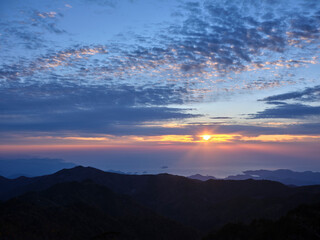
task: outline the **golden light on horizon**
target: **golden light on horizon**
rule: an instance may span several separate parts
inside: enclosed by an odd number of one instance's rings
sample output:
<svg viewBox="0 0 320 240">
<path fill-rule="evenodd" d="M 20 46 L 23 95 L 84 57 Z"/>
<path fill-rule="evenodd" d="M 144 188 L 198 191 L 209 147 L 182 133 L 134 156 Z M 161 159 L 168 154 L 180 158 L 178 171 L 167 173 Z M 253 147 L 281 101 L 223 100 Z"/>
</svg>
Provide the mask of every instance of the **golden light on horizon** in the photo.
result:
<svg viewBox="0 0 320 240">
<path fill-rule="evenodd" d="M 212 136 L 210 135 L 203 135 L 201 136 L 203 140 L 207 141 L 211 139 Z"/>
<path fill-rule="evenodd" d="M 47 147 L 52 149 L 52 146 L 61 148 L 62 145 L 67 146 L 64 148 L 79 148 L 84 146 L 91 147 L 104 147 L 117 146 L 121 147 L 125 146 L 152 145 L 173 145 L 177 146 L 180 144 L 186 144 L 191 145 L 200 143 L 204 146 L 208 146 L 212 144 L 235 143 L 268 143 L 311 142 L 319 142 L 320 136 L 316 135 L 267 135 L 249 136 L 238 134 L 215 134 L 208 131 L 204 131 L 197 135 L 166 135 L 144 136 L 116 136 L 104 134 L 88 136 L 81 136 L 77 135 L 71 136 L 40 136 L 20 138 L 20 143 L 16 145 L 0 145 L 0 152 L 8 147 L 13 148 L 20 148 L 21 145 L 26 145 L 26 148 L 31 149 Z"/>
</svg>

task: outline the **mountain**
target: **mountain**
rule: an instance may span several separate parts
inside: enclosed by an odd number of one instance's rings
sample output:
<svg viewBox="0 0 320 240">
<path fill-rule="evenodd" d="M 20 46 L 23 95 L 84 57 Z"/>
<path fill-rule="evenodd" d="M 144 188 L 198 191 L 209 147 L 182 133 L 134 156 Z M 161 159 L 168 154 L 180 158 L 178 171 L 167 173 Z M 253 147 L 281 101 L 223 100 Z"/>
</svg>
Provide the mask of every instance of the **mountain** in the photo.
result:
<svg viewBox="0 0 320 240">
<path fill-rule="evenodd" d="M 202 240 L 231 240 L 235 239 L 240 240 L 293 240 L 291 239 L 300 240 L 320 240 L 320 203 L 312 205 L 302 205 L 286 214 L 286 215 L 275 221 L 263 219 L 255 220 L 249 224 L 238 223 L 228 224 L 217 231 L 212 232 Z"/>
<path fill-rule="evenodd" d="M 194 175 L 188 176 L 188 178 L 193 179 L 204 181 L 206 181 L 212 179 L 216 179 L 215 177 L 206 175 L 207 176 L 204 176 L 200 174 L 196 174 Z"/>
<path fill-rule="evenodd" d="M 129 197 L 117 194 L 104 186 L 98 185 L 89 180 L 82 182 L 77 182 L 59 183 L 45 190 L 37 192 L 30 192 L 0 204 L 0 238 L 3 239 L 29 240 L 46 239 L 73 239 L 77 240 L 100 239 L 137 239 L 141 240 L 158 239 L 198 239 L 197 231 L 185 227 L 173 221 L 158 215 L 151 210 L 138 204 Z"/>
<path fill-rule="evenodd" d="M 248 179 L 263 180 L 268 180 L 277 181 L 287 185 L 297 185 L 295 186 L 313 185 L 320 184 L 320 173 L 318 172 L 307 171 L 303 172 L 295 172 L 290 170 L 284 169 L 280 169 L 278 170 L 273 170 L 275 171 L 267 170 L 252 170 L 244 171 L 243 174 L 236 175 L 227 177 L 226 180 L 244 180 Z"/>
<path fill-rule="evenodd" d="M 42 191 L 58 183 L 62 183 L 74 181 L 80 182 L 89 179 L 96 184 L 102 185 L 110 189 L 117 194 L 122 194 L 126 195 L 139 204 L 150 209 L 160 215 L 190 227 L 192 227 L 204 232 L 218 228 L 229 222 L 240 221 L 249 223 L 252 219 L 266 217 L 264 218 L 276 219 L 295 207 L 302 203 L 314 203 L 319 199 L 320 193 L 320 186 L 292 187 L 287 186 L 278 182 L 262 180 L 257 181 L 253 180 L 236 181 L 232 180 L 209 180 L 205 182 L 184 177 L 166 174 L 152 175 L 128 175 L 104 172 L 100 170 L 88 167 L 74 167 L 76 168 L 62 170 L 54 174 L 32 178 L 4 179 L 0 191 L 0 199 L 6 200 L 30 191 Z"/>
</svg>

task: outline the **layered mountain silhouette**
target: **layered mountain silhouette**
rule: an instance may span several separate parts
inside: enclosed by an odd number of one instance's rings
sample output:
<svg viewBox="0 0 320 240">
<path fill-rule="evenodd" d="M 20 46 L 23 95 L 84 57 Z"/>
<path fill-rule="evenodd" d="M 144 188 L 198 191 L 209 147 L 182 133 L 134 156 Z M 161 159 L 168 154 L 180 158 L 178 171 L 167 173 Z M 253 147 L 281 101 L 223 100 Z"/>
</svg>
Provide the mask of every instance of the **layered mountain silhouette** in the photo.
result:
<svg viewBox="0 0 320 240">
<path fill-rule="evenodd" d="M 213 176 L 209 176 L 209 175 L 204 176 L 200 174 L 195 174 L 190 176 L 187 178 L 194 179 L 204 181 L 206 181 L 212 179 L 218 179 Z"/>
<path fill-rule="evenodd" d="M 15 179 L 0 178 L 0 198 L 3 202 L 1 206 L 0 221 L 4 223 L 14 222 L 18 225 L 3 225 L 12 231 L 17 232 L 29 231 L 32 233 L 36 232 L 33 228 L 29 229 L 23 222 L 36 221 L 29 216 L 37 216 L 42 219 L 44 225 L 56 226 L 55 230 L 42 226 L 40 222 L 36 222 L 43 231 L 31 236 L 31 239 L 42 239 L 44 233 L 66 232 L 64 219 L 71 219 L 75 229 L 80 229 L 88 239 L 99 236 L 105 239 L 198 239 L 198 232 L 204 234 L 218 229 L 227 223 L 234 222 L 250 223 L 254 219 L 263 218 L 275 220 L 301 204 L 308 204 L 317 203 L 320 198 L 320 185 L 298 187 L 288 186 L 278 182 L 263 180 L 212 180 L 202 181 L 168 174 L 150 175 L 128 175 L 106 172 L 90 167 L 76 167 L 71 169 L 65 169 L 50 175 L 31 178 L 23 177 Z M 90 226 L 93 216 L 97 216 L 96 228 L 82 229 L 83 225 Z M 153 228 L 152 226 L 161 226 L 163 235 L 158 232 L 159 228 Z M 152 233 L 160 238 L 150 237 Z M 145 229 L 149 234 L 144 233 L 141 229 Z M 146 225 L 145 222 L 149 222 L 151 226 Z M 12 217 L 12 220 L 8 219 L 8 215 Z M 25 212 L 28 208 L 31 212 Z M 3 228 L 0 234 L 4 234 Z"/>
<path fill-rule="evenodd" d="M 298 172 L 286 169 L 279 169 L 277 170 L 248 170 L 243 172 L 243 174 L 231 175 L 227 177 L 221 179 L 228 180 L 245 180 L 249 179 L 260 180 L 268 180 L 280 182 L 287 185 L 303 186 L 320 184 L 320 172 L 314 172 L 310 171 Z M 213 176 L 207 176 L 209 175 L 204 176 L 200 174 L 190 175 L 189 178 L 204 181 L 211 179 L 218 179 Z"/>
<path fill-rule="evenodd" d="M 279 169 L 274 171 L 268 170 L 252 170 L 244 171 L 243 174 L 232 176 L 227 177 L 226 180 L 241 180 L 248 179 L 263 180 L 261 179 L 268 180 L 276 181 L 289 185 L 294 185 L 298 186 L 309 185 L 313 185 L 320 184 L 320 173 L 318 172 L 307 171 L 303 172 L 296 172 L 286 169 Z"/>
</svg>

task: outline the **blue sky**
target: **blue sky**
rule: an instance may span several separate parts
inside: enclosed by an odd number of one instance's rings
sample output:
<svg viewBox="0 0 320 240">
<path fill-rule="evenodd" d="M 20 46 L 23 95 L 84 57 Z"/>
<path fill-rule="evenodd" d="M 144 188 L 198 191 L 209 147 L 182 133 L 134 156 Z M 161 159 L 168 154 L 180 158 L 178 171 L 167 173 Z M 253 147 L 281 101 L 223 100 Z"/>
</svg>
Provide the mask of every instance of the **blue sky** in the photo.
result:
<svg viewBox="0 0 320 240">
<path fill-rule="evenodd" d="M 60 158 L 71 162 L 122 170 L 143 169 L 157 169 L 164 164 L 174 169 L 224 169 L 287 168 L 298 170 L 320 170 L 318 149 L 320 129 L 319 119 L 320 113 L 319 51 L 320 47 L 320 1 L 305 0 L 280 1 L 266 0 L 261 1 L 245 0 L 237 1 L 101 0 L 55 1 L 14 0 L 0 2 L 0 110 L 0 151 L 4 159 L 43 157 Z M 290 153 L 290 146 L 299 149 L 300 155 Z M 79 148 L 90 153 L 90 157 L 79 153 Z M 210 136 L 207 141 L 202 135 Z M 234 154 L 228 154 L 231 148 Z M 130 152 L 129 156 L 122 151 Z"/>
</svg>

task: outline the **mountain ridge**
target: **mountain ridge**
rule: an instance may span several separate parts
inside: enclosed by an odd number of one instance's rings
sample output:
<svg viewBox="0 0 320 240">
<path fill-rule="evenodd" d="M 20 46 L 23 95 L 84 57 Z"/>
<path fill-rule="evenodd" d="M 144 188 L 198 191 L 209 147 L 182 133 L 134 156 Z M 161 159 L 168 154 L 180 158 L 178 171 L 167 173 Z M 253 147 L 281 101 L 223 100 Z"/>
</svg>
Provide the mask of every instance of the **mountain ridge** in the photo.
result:
<svg viewBox="0 0 320 240">
<path fill-rule="evenodd" d="M 193 227 L 201 231 L 206 231 L 220 227 L 224 224 L 231 221 L 236 220 L 247 222 L 255 218 L 264 217 L 274 219 L 282 215 L 302 203 L 312 203 L 316 201 L 320 191 L 320 186 L 298 187 L 290 187 L 278 182 L 263 180 L 245 180 L 241 181 L 235 180 L 209 180 L 205 182 L 184 177 L 167 174 L 151 175 L 129 175 L 105 172 L 91 167 L 83 167 L 79 166 L 71 169 L 64 169 L 50 175 L 32 178 L 21 178 L 8 181 L 8 186 L 0 189 L 0 200 L 6 200 L 30 191 L 42 191 L 58 183 L 62 183 L 76 181 L 80 182 L 89 179 L 96 184 L 105 186 L 117 194 L 123 194 L 128 196 L 138 203 L 154 211 L 158 214 L 174 220 L 188 226 Z"/>
<path fill-rule="evenodd" d="M 280 182 L 287 185 L 303 186 L 312 185 L 320 185 L 320 172 L 314 172 L 310 171 L 298 172 L 287 169 L 267 170 L 261 169 L 259 170 L 247 170 L 242 173 L 243 174 L 231 175 L 224 178 L 216 178 L 213 176 L 197 174 L 189 176 L 188 177 L 192 179 L 197 179 L 202 181 L 206 181 L 210 179 L 238 180 L 245 180 L 249 179 L 260 180 L 268 180 Z"/>
<path fill-rule="evenodd" d="M 197 239 L 198 235 L 196 231 L 157 214 L 151 210 L 137 203 L 127 196 L 117 194 L 104 186 L 96 184 L 89 180 L 81 182 L 73 182 L 59 183 L 52 186 L 45 190 L 29 192 L 9 200 L 4 203 L 0 204 L 0 229 L 1 237 L 19 239 L 43 239 L 43 235 L 48 239 L 101 239 L 100 235 L 111 235 L 117 239 L 160 239 Z"/>
</svg>

